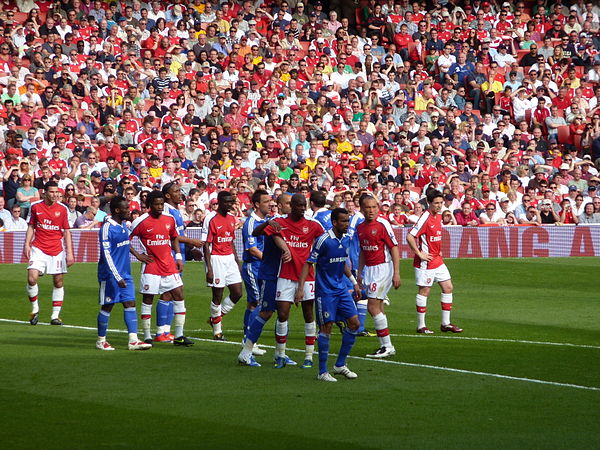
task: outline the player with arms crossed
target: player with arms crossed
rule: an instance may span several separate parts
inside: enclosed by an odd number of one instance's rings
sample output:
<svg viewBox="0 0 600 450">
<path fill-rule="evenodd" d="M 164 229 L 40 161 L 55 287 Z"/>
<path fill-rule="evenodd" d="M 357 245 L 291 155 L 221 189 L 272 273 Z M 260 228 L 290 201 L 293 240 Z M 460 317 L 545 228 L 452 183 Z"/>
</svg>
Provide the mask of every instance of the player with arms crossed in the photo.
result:
<svg viewBox="0 0 600 450">
<path fill-rule="evenodd" d="M 260 236 L 256 237 L 252 234 L 255 229 L 266 221 L 271 209 L 271 196 L 266 190 L 258 189 L 252 195 L 252 203 L 254 210 L 249 217 L 244 223 L 242 230 L 242 235 L 244 247 L 242 270 L 242 278 L 246 287 L 247 301 L 247 306 L 244 316 L 243 327 L 245 336 L 249 324 L 250 318 L 257 307 L 260 299 L 260 292 L 262 283 L 259 277 L 259 270 L 264 253 L 264 236 Z M 255 345 L 252 351 L 256 355 L 262 355 L 267 352 Z"/>
<path fill-rule="evenodd" d="M 314 290 L 314 271 L 310 271 L 300 300 L 297 295 L 298 283 L 303 265 L 308 260 L 314 241 L 325 232 L 320 223 L 314 220 L 305 218 L 307 203 L 306 198 L 301 194 L 294 194 L 291 198 L 291 211 L 289 215 L 274 219 L 282 228 L 278 230 L 269 225 L 263 230 L 266 234 L 273 237 L 275 241 L 285 254 L 289 253 L 291 258 L 286 257 L 282 261 L 277 282 L 276 299 L 277 303 L 278 319 L 276 325 L 276 347 L 275 368 L 283 368 L 287 364 L 293 365 L 290 359 L 286 357 L 285 353 L 288 331 L 288 320 L 292 302 L 297 304 L 301 300 L 305 324 L 305 358 L 302 368 L 309 368 L 313 366 L 312 359 L 316 337 L 316 326 L 313 309 L 315 295 Z"/>
<path fill-rule="evenodd" d="M 282 256 L 288 261 L 291 256 L 288 252 L 284 255 L 271 236 L 264 236 L 264 249 L 258 271 L 258 277 L 261 287 L 259 312 L 250 316 L 249 322 L 242 350 L 238 356 L 238 360 L 241 365 L 260 367 L 259 363 L 253 358 L 253 350 L 259 338 L 266 323 L 277 309 L 276 295 L 277 291 L 277 282 Z M 283 215 L 289 214 L 291 195 L 282 193 L 277 199 L 278 214 Z M 266 227 L 270 226 L 277 231 L 281 230 L 279 223 L 270 219 L 255 227 L 253 233 L 254 238 L 261 235 Z M 281 246 L 281 240 L 277 243 Z"/>
<path fill-rule="evenodd" d="M 296 301 L 302 300 L 305 281 L 311 266 L 315 264 L 316 279 L 315 283 L 317 318 L 320 328 L 318 339 L 319 367 L 318 380 L 333 382 L 337 381 L 328 371 L 327 364 L 329 353 L 329 344 L 332 325 L 335 320 L 344 320 L 346 324 L 338 357 L 333 369 L 333 374 L 342 375 L 349 379 L 356 379 L 358 375 L 346 366 L 346 359 L 351 350 L 356 338 L 356 332 L 360 326 L 355 303 L 347 288 L 347 279 L 351 282 L 353 286 L 355 299 L 360 299 L 360 288 L 346 263 L 348 258 L 349 239 L 346 234 L 349 224 L 349 215 L 347 209 L 337 208 L 331 212 L 331 220 L 332 228 L 316 240 L 310 257 L 303 267 L 298 284 Z"/>
<path fill-rule="evenodd" d="M 357 226 L 356 232 L 360 245 L 359 264 L 357 276 L 360 285 L 366 288 L 368 303 L 368 311 L 373 318 L 380 345 L 379 349 L 365 356 L 372 358 L 384 358 L 396 354 L 390 338 L 387 318 L 384 311 L 384 300 L 392 286 L 397 290 L 401 284 L 399 268 L 399 251 L 397 241 L 390 223 L 379 215 L 379 208 L 377 200 L 368 194 L 363 194 L 360 199 L 360 208 L 365 220 Z"/>
<path fill-rule="evenodd" d="M 124 310 L 124 319 L 129 335 L 128 350 L 145 350 L 151 348 L 152 344 L 145 343 L 139 340 L 137 334 L 137 320 L 135 302 L 135 288 L 131 274 L 130 253 L 143 263 L 152 263 L 151 257 L 142 255 L 130 247 L 129 232 L 125 222 L 130 217 L 129 203 L 123 196 L 116 196 L 111 200 L 110 205 L 111 216 L 106 218 L 99 231 L 100 259 L 98 264 L 99 296 L 100 310 L 97 318 L 98 336 L 95 348 L 105 351 L 115 350 L 106 339 L 107 330 L 111 312 L 115 303 L 122 303 Z"/>
<path fill-rule="evenodd" d="M 144 333 L 144 342 L 152 344 L 151 329 L 151 315 L 154 296 L 169 293 L 174 305 L 175 338 L 172 343 L 179 346 L 190 346 L 194 343 L 183 334 L 186 311 L 182 288 L 183 284 L 180 274 L 183 266 L 175 220 L 172 216 L 163 214 L 164 206 L 164 195 L 159 191 L 152 191 L 147 195 L 146 202 L 149 213 L 145 213 L 134 221 L 131 228 L 131 237 L 138 237 L 147 254 L 151 257 L 152 261 L 142 265 L 140 288 L 143 300 L 141 311 L 142 326 Z M 189 238 L 188 242 L 192 245 L 199 246 L 200 242 Z M 175 259 L 172 254 L 173 249 L 175 253 Z"/>
<path fill-rule="evenodd" d="M 224 341 L 222 330 L 222 317 L 231 311 L 242 295 L 242 280 L 234 244 L 236 224 L 236 219 L 230 212 L 234 207 L 235 199 L 229 191 L 220 191 L 217 196 L 218 206 L 217 210 L 209 213 L 205 217 L 201 233 L 201 240 L 204 246 L 204 251 L 207 285 L 212 288 L 212 300 L 210 306 L 210 316 L 208 323 L 213 327 L 213 339 Z M 225 287 L 229 287 L 229 296 L 222 300 Z"/>
<path fill-rule="evenodd" d="M 427 329 L 425 320 L 427 300 L 433 283 L 439 283 L 441 290 L 441 303 L 442 311 L 441 332 L 461 333 L 463 330 L 450 322 L 450 316 L 453 299 L 453 286 L 450 274 L 442 258 L 441 250 L 442 238 L 442 227 L 441 210 L 443 206 L 443 196 L 439 191 L 431 189 L 427 194 L 427 200 L 430 207 L 422 215 L 407 235 L 407 243 L 415 255 L 414 260 L 415 278 L 418 289 L 418 293 L 416 297 L 416 305 L 418 322 L 417 333 L 426 334 L 433 334 L 433 330 Z"/>
<path fill-rule="evenodd" d="M 165 200 L 163 213 L 170 215 L 174 218 L 179 236 L 180 250 L 183 264 L 185 264 L 185 244 L 190 242 L 185 236 L 185 223 L 178 207 L 182 199 L 181 188 L 177 183 L 171 182 L 164 185 L 162 190 Z M 173 342 L 174 335 L 170 333 L 171 326 L 174 316 L 174 302 L 171 301 L 169 293 L 162 293 L 156 307 L 157 321 L 157 332 L 154 341 L 168 343 Z M 175 256 L 173 251 L 173 258 Z"/>
<path fill-rule="evenodd" d="M 53 275 L 53 283 L 51 325 L 64 325 L 59 316 L 64 298 L 63 275 L 74 262 L 72 241 L 68 219 L 68 208 L 59 202 L 60 193 L 56 182 L 50 181 L 45 186 L 44 200 L 33 203 L 31 206 L 29 223 L 25 239 L 24 250 L 24 256 L 29 261 L 28 268 L 27 293 L 32 309 L 30 316 L 30 325 L 36 325 L 39 320 L 38 289 L 38 277 L 45 274 Z"/>
</svg>

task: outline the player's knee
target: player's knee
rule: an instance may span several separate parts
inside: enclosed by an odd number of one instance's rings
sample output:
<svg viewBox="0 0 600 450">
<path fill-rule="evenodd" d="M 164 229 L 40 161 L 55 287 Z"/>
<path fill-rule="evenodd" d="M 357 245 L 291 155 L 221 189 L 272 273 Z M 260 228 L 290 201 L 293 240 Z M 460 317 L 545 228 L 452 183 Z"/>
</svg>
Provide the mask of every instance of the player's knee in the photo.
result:
<svg viewBox="0 0 600 450">
<path fill-rule="evenodd" d="M 63 286 L 63 281 L 62 277 L 60 278 L 55 278 L 53 283 L 55 288 L 62 288 Z"/>
<path fill-rule="evenodd" d="M 347 324 L 348 329 L 352 332 L 356 332 L 359 328 L 360 327 L 360 323 L 357 316 L 355 316 L 348 319 Z"/>
<path fill-rule="evenodd" d="M 274 311 L 262 310 L 261 311 L 259 314 L 262 319 L 266 321 L 268 321 L 272 316 Z"/>
<path fill-rule="evenodd" d="M 333 322 L 328 322 L 320 326 L 320 332 L 326 334 L 331 334 Z"/>
</svg>

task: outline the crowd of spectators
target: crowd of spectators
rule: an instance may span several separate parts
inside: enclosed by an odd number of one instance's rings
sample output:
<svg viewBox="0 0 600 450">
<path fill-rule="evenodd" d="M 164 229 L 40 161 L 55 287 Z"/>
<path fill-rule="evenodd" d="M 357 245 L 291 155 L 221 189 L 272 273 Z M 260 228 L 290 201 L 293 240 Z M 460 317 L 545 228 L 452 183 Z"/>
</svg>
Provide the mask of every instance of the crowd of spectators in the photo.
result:
<svg viewBox="0 0 600 450">
<path fill-rule="evenodd" d="M 46 181 L 58 181 L 72 227 L 96 228 L 106 215 L 108 201 L 118 193 L 128 198 L 134 216 L 144 213 L 147 193 L 175 180 L 186 194 L 180 210 L 193 227 L 200 225 L 207 210 L 214 207 L 218 191 L 226 189 L 236 194 L 236 214 L 242 222 L 249 209 L 252 190 L 263 187 L 268 193 L 326 191 L 329 207 L 344 206 L 354 213 L 358 194 L 368 190 L 380 200 L 382 212 L 396 227 L 414 223 L 427 205 L 423 197 L 429 188 L 444 192 L 444 225 L 477 226 L 495 224 L 571 224 L 600 222 L 600 57 L 599 4 L 586 0 L 564 5 L 561 0 L 529 2 L 369 0 L 358 3 L 285 0 L 263 1 L 186 1 L 0 0 L 0 146 L 1 166 L 0 229 L 23 229 L 31 203 L 40 199 Z"/>
</svg>

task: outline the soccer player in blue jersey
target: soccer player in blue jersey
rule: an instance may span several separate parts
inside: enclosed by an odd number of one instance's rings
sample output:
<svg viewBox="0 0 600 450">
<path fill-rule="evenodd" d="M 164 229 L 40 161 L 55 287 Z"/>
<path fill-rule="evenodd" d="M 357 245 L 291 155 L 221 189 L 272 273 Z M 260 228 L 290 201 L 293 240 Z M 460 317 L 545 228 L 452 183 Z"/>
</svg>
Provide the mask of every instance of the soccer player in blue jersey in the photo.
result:
<svg viewBox="0 0 600 450">
<path fill-rule="evenodd" d="M 260 365 L 254 358 L 252 353 L 254 345 L 260 337 L 265 324 L 272 317 L 273 313 L 277 308 L 276 295 L 279 270 L 282 259 L 282 252 L 276 245 L 273 237 L 265 236 L 264 243 L 263 258 L 260 265 L 258 273 L 258 278 L 261 284 L 260 300 L 260 312 L 251 316 L 249 322 L 243 347 L 238 356 L 239 363 L 243 365 L 259 367 Z M 288 194 L 281 194 L 277 199 L 278 210 L 281 215 L 288 214 L 291 210 L 291 196 Z M 279 227 L 278 222 L 267 221 L 254 228 L 253 236 L 260 236 L 263 230 L 269 224 L 275 228 Z"/>
<path fill-rule="evenodd" d="M 303 297 L 303 286 L 308 274 L 311 265 L 315 264 L 317 318 L 320 328 L 318 339 L 319 367 L 318 380 L 333 382 L 338 381 L 329 373 L 327 365 L 332 325 L 337 318 L 344 320 L 346 324 L 338 357 L 332 371 L 336 375 L 342 375 L 349 379 L 357 379 L 357 374 L 349 369 L 346 364 L 346 359 L 350 352 L 355 341 L 359 323 L 356 306 L 354 301 L 346 286 L 346 280 L 350 280 L 353 286 L 355 299 L 360 299 L 360 288 L 346 263 L 350 241 L 346 234 L 349 224 L 349 215 L 347 210 L 342 208 L 335 208 L 331 214 L 332 228 L 324 234 L 317 240 L 310 257 L 303 267 L 298 285 L 296 296 L 297 301 Z"/>
<path fill-rule="evenodd" d="M 170 332 L 171 326 L 174 316 L 174 304 L 168 292 L 161 295 L 156 307 L 157 323 L 157 333 L 153 341 L 171 343 L 175 337 Z M 173 181 L 164 185 L 162 190 L 165 200 L 163 214 L 171 215 L 175 219 L 176 227 L 179 236 L 185 236 L 185 224 L 178 206 L 181 203 L 182 197 L 180 186 Z M 185 265 L 185 243 L 180 240 L 180 244 L 182 261 Z"/>
<path fill-rule="evenodd" d="M 330 230 L 332 228 L 331 217 L 331 211 L 325 207 L 327 198 L 325 193 L 322 191 L 313 191 L 310 195 L 310 206 L 313 213 L 312 218 L 320 223 L 326 231 Z"/>
<path fill-rule="evenodd" d="M 100 284 L 99 297 L 101 308 L 97 318 L 98 336 L 96 346 L 99 350 L 110 351 L 115 350 L 106 340 L 108 324 L 111 312 L 115 303 L 122 303 L 124 308 L 124 319 L 129 335 L 128 350 L 145 350 L 153 346 L 139 340 L 137 334 L 137 318 L 135 304 L 135 292 L 133 280 L 131 275 L 130 252 L 141 262 L 150 262 L 150 257 L 139 253 L 130 247 L 129 232 L 124 221 L 129 217 L 129 203 L 123 196 L 117 196 L 112 199 L 110 203 L 111 216 L 106 218 L 99 232 L 100 258 L 98 265 L 98 279 Z"/>
<path fill-rule="evenodd" d="M 241 271 L 242 279 L 246 288 L 247 298 L 247 307 L 244 316 L 243 326 L 245 336 L 249 323 L 250 317 L 257 307 L 260 296 L 260 291 L 262 283 L 259 279 L 259 270 L 261 262 L 263 258 L 265 236 L 260 236 L 256 237 L 252 234 L 256 227 L 260 226 L 268 220 L 267 217 L 271 209 L 271 196 L 266 190 L 258 189 L 253 194 L 251 199 L 254 210 L 249 217 L 244 223 L 242 230 L 243 243 L 244 249 L 242 257 L 243 262 Z M 267 352 L 259 347 L 255 344 L 253 350 L 253 354 L 258 355 L 262 355 Z"/>
<path fill-rule="evenodd" d="M 356 229 L 358 225 L 364 221 L 364 216 L 360 211 L 356 211 L 356 213 L 350 218 L 350 222 L 347 234 L 350 241 L 349 248 L 349 258 L 350 260 L 352 273 L 356 277 L 356 271 L 359 266 L 359 261 L 360 247 L 358 237 L 356 234 Z M 374 336 L 374 334 L 369 332 L 365 329 L 365 323 L 367 315 L 367 304 L 366 295 L 363 295 L 357 303 L 357 308 L 360 325 L 356 336 L 363 336 L 365 337 Z"/>
</svg>

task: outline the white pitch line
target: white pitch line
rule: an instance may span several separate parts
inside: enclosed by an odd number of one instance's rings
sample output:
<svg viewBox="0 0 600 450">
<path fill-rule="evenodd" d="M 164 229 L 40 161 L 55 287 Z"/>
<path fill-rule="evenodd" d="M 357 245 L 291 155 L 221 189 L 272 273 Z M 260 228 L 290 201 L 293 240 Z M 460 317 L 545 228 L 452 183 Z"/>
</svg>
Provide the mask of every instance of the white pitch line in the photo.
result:
<svg viewBox="0 0 600 450">
<path fill-rule="evenodd" d="M 500 379 L 525 382 L 544 385 L 571 388 L 590 391 L 600 391 L 600 387 L 587 386 L 522 377 L 518 377 L 493 373 L 467 370 L 448 367 L 389 360 L 379 359 L 374 359 L 356 356 L 348 356 L 348 358 L 362 361 L 377 362 L 408 367 L 429 369 L 433 370 L 472 375 L 477 375 Z M 191 337 L 189 338 L 197 341 L 218 344 L 226 344 L 239 346 L 241 342 L 225 341 L 215 341 L 210 339 Z M 69 325 L 62 325 L 62 327 L 67 328 L 96 331 L 98 328 L 92 327 Z M 30 324 L 26 321 L 5 319 L 0 318 L 0 322 L 24 324 Z M 287 351 L 304 353 L 302 349 L 287 348 Z M 110 332 L 126 333 L 126 330 L 109 329 Z M 262 347 L 274 349 L 274 346 L 260 344 Z M 49 323 L 38 322 L 38 325 L 45 325 L 50 326 Z M 338 356 L 335 354 L 330 352 L 330 356 Z"/>
</svg>

